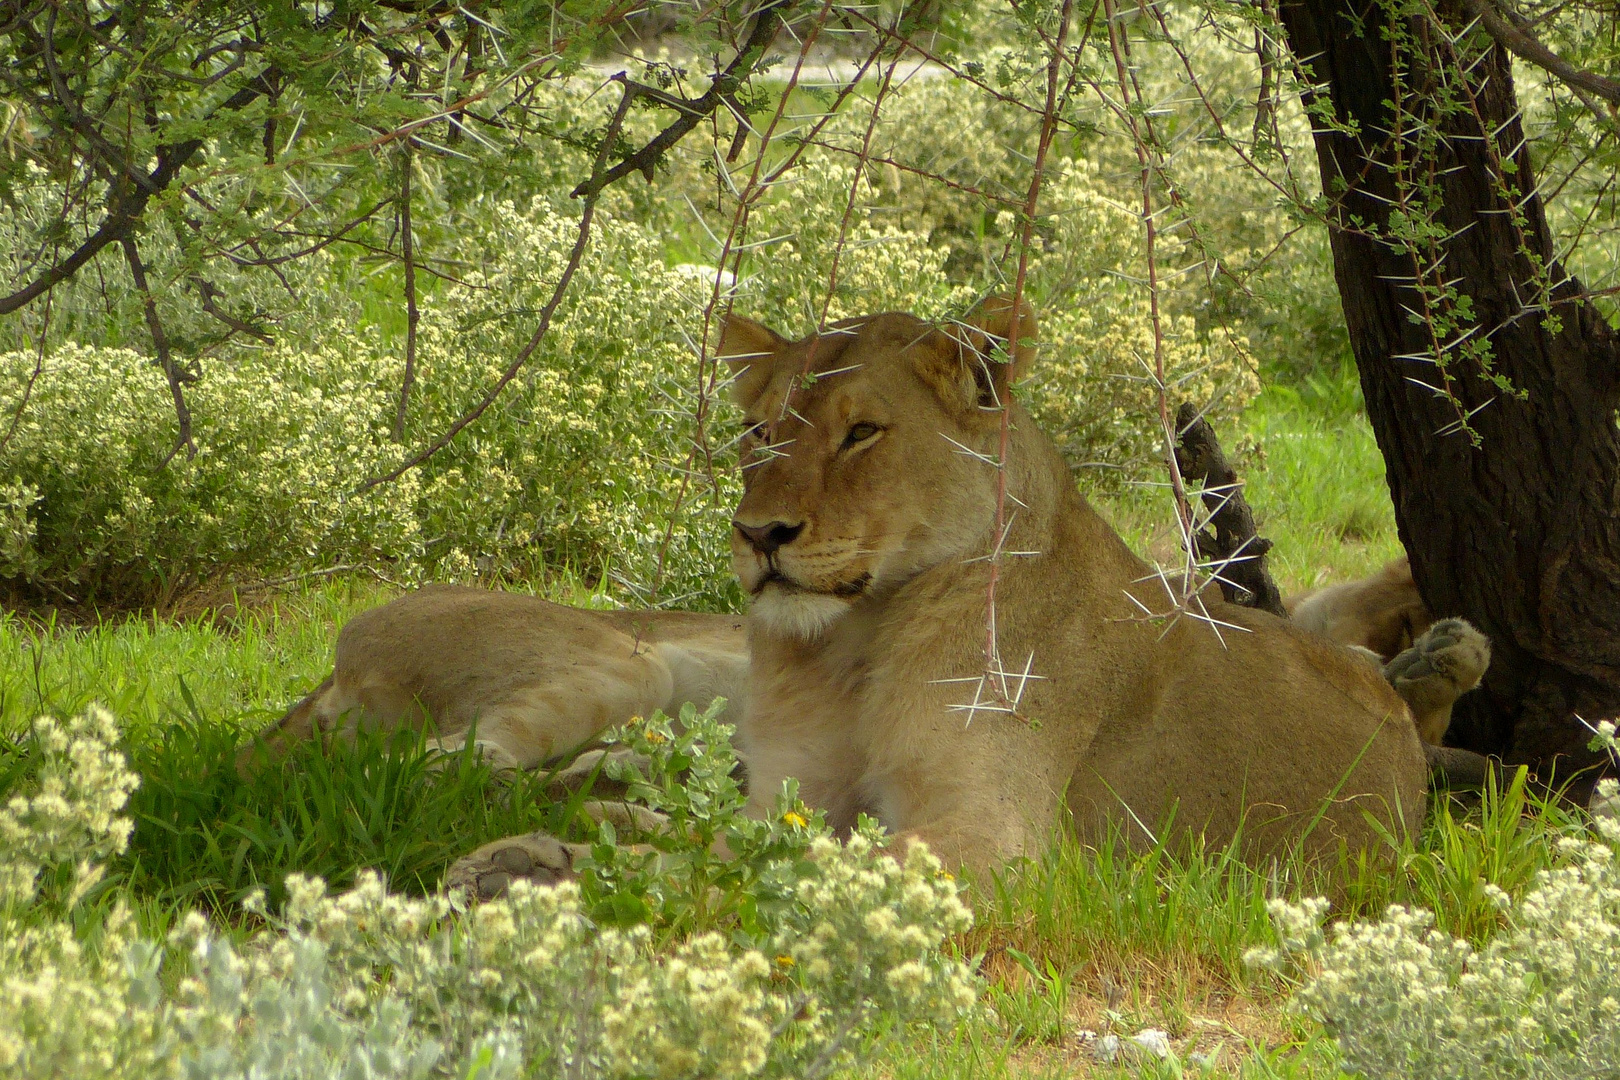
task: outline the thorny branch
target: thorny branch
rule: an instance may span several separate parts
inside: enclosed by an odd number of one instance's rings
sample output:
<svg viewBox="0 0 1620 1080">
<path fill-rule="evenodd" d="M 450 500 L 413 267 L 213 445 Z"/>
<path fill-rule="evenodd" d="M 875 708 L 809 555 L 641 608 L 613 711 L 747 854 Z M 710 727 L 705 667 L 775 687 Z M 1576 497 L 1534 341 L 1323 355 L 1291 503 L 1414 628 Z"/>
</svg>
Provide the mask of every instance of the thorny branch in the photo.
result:
<svg viewBox="0 0 1620 1080">
<path fill-rule="evenodd" d="M 273 340 L 272 335 L 267 331 L 233 315 L 221 308 L 217 302 L 223 294 L 215 284 L 199 274 L 192 274 L 189 279 L 199 298 L 200 305 L 205 312 L 235 333 L 240 333 L 269 345 Z"/>
<path fill-rule="evenodd" d="M 34 365 L 13 412 L 4 436 L 0 438 L 0 452 L 4 450 L 14 436 L 30 400 L 34 389 L 43 371 L 47 340 L 49 332 L 54 292 L 47 292 L 41 325 L 36 344 Z"/>
<path fill-rule="evenodd" d="M 610 168 L 606 163 L 616 145 L 627 113 L 635 101 L 653 91 L 666 105 L 671 97 L 619 74 L 611 79 L 622 87 L 621 99 L 601 140 L 591 176 L 572 192 L 583 200 L 582 215 L 570 256 L 542 311 L 536 330 L 484 396 L 423 449 L 387 473 L 371 477 L 355 489 L 357 494 L 394 480 L 422 464 L 454 440 L 459 433 L 482 416 L 523 367 L 549 331 L 551 322 L 582 262 L 588 243 L 598 197 L 611 183 L 641 169 L 639 165 L 624 168 L 632 162 L 645 163 L 647 177 L 665 152 L 703 119 L 686 112 L 636 154 Z M 711 113 L 732 96 L 775 34 L 779 9 L 787 0 L 773 0 L 759 9 L 753 32 L 732 63 L 711 82 L 710 92 L 688 104 L 695 109 L 701 104 Z M 745 120 L 738 109 L 739 124 Z"/>
<path fill-rule="evenodd" d="M 859 150 L 837 236 L 833 247 L 822 304 L 816 319 L 816 337 L 812 340 L 801 369 L 799 383 L 790 384 L 783 398 L 779 419 L 791 413 L 793 390 L 810 378 L 822 337 L 827 331 L 828 315 L 837 290 L 840 266 L 847 243 L 849 230 L 861 184 L 866 178 L 872 140 L 886 99 L 891 90 L 894 73 L 906 52 L 903 45 L 885 69 L 873 100 Z"/>
<path fill-rule="evenodd" d="M 719 493 L 720 487 L 707 429 L 708 414 L 722 385 L 718 359 L 708 351 L 715 317 L 724 296 L 725 314 L 729 314 L 735 291 L 722 285 L 728 272 L 734 280 L 741 269 L 750 212 L 759 198 L 796 165 L 808 145 L 831 120 L 879 56 L 883 45 L 874 48 L 848 83 L 841 87 L 833 102 L 782 162 L 765 176 L 766 156 L 801 78 L 810 53 L 831 13 L 833 0 L 825 0 L 801 43 L 795 63 L 771 118 L 759 138 L 759 144 L 745 184 L 736 195 L 737 203 L 715 264 L 716 272 L 703 313 L 703 320 L 694 351 L 698 358 L 697 389 L 693 444 L 660 546 L 652 588 L 655 594 L 661 584 L 676 517 L 688 496 L 691 468 L 701 454 L 712 492 Z M 718 167 L 728 186 L 731 182 L 728 172 Z"/>
<path fill-rule="evenodd" d="M 105 143 L 91 119 L 71 96 L 58 102 L 71 115 L 77 118 L 72 127 L 84 136 L 94 155 L 116 176 L 109 193 L 105 216 L 96 231 L 60 262 L 53 264 L 22 288 L 0 298 L 0 316 L 22 308 L 55 285 L 67 280 L 111 243 L 120 242 L 129 236 L 153 197 L 165 191 L 204 146 L 203 138 L 193 138 L 159 145 L 153 153 L 154 167 L 148 172 L 125 163 L 123 157 Z M 209 113 L 205 121 L 227 112 L 240 111 L 259 98 L 272 93 L 282 74 L 273 64 Z M 56 67 L 55 45 L 48 35 L 29 34 L 31 45 L 39 51 L 50 70 Z M 57 92 L 59 97 L 67 90 L 64 84 Z M 52 77 L 53 84 L 61 84 L 60 77 Z M 31 28 L 23 21 L 24 32 Z"/>
<path fill-rule="evenodd" d="M 594 175 L 571 192 L 574 198 L 589 197 L 633 172 L 639 172 L 651 183 L 657 166 L 667 151 L 724 104 L 732 111 L 741 127 L 746 127 L 746 115 L 735 100 L 735 94 L 774 39 L 780 24 L 780 12 L 789 0 L 768 0 L 756 10 L 755 22 L 749 37 L 726 68 L 714 77 L 708 90 L 699 98 L 689 100 L 629 81 L 622 73 L 614 77 L 641 95 L 677 110 L 677 117 L 644 146 L 600 175 Z"/>
<path fill-rule="evenodd" d="M 416 374 L 417 337 L 419 318 L 416 287 L 411 188 L 414 164 L 413 143 L 407 139 L 403 145 L 401 170 L 400 207 L 401 252 L 403 264 L 404 288 L 407 318 L 404 369 L 393 428 L 393 440 L 398 443 L 403 441 L 409 401 Z"/>
<path fill-rule="evenodd" d="M 473 408 L 464 413 L 426 447 L 408 458 L 390 472 L 369 478 L 355 489 L 355 494 L 360 494 L 384 483 L 391 482 L 425 462 L 455 439 L 459 433 L 482 416 L 521 370 L 548 333 L 554 314 L 564 298 L 587 250 L 597 202 L 603 187 L 597 186 L 584 200 L 575 242 L 557 283 L 543 308 L 535 331 L 495 382 Z M 593 170 L 593 178 L 601 175 L 606 167 L 606 161 L 637 91 L 627 85 L 604 135 Z"/>
<path fill-rule="evenodd" d="M 995 494 L 995 544 L 988 561 L 984 669 L 975 683 L 974 701 L 965 708 L 968 725 L 980 709 L 1016 715 L 1034 662 L 1031 654 L 1021 675 L 1007 671 L 1000 650 L 997 625 L 997 592 L 1005 544 L 1012 524 L 1007 511 L 1007 469 L 1010 444 L 1012 401 L 1007 394 L 999 405 L 998 450 L 994 466 L 997 472 Z M 1011 327 L 1007 344 L 1009 364 L 1019 345 L 1024 295 L 1047 159 L 1058 124 L 1061 106 L 1079 79 L 1079 63 L 1073 59 L 1067 82 L 1062 77 L 1072 13 L 1073 0 L 1063 0 L 1046 73 L 1046 89 L 1041 128 L 1029 187 L 1023 208 L 1018 261 L 1011 298 Z"/>
<path fill-rule="evenodd" d="M 1620 105 L 1620 83 L 1592 72 L 1577 67 L 1554 52 L 1531 34 L 1529 21 L 1496 0 L 1463 0 L 1465 5 L 1498 44 L 1527 62 L 1541 68 L 1573 88 L 1599 97 L 1608 102 L 1612 110 Z"/>
<path fill-rule="evenodd" d="M 1140 169 L 1141 217 L 1144 234 L 1148 292 L 1154 351 L 1149 377 L 1155 387 L 1164 454 L 1184 558 L 1178 588 L 1165 587 L 1176 603 L 1172 619 L 1185 612 L 1211 622 L 1200 597 L 1197 560 L 1196 523 L 1175 452 L 1176 429 L 1171 416 L 1165 366 L 1165 345 L 1157 255 L 1158 230 L 1154 196 L 1154 176 L 1162 171 L 1157 144 L 1139 120 L 1147 107 L 1134 72 L 1127 29 L 1118 14 L 1114 0 L 1102 0 L 1108 27 L 1110 48 L 1120 95 L 1120 112 L 1128 127 Z"/>
</svg>

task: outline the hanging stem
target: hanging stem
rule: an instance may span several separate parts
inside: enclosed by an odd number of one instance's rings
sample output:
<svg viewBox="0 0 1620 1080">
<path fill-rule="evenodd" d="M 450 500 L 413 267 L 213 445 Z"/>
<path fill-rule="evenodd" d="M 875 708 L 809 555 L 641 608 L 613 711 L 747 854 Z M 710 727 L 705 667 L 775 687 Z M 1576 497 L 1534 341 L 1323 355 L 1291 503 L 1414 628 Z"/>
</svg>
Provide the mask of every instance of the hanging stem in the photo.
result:
<svg viewBox="0 0 1620 1080">
<path fill-rule="evenodd" d="M 1142 209 L 1151 324 L 1153 335 L 1153 373 L 1164 453 L 1186 565 L 1181 576 L 1182 604 L 1197 593 L 1195 521 L 1176 456 L 1177 430 L 1170 409 L 1165 369 L 1165 345 L 1157 261 L 1157 231 L 1154 190 L 1155 161 L 1139 118 L 1145 106 L 1131 66 L 1129 40 L 1113 0 L 1102 0 L 1108 25 L 1109 38 L 1121 99 L 1121 111 L 1129 128 L 1139 165 Z"/>
<path fill-rule="evenodd" d="M 1064 0 L 1047 70 L 1046 94 L 1039 140 L 1027 197 L 1024 205 L 1019 257 L 1013 288 L 1012 339 L 1008 343 L 1009 354 L 1016 349 L 1035 222 L 1048 154 L 1057 125 L 1062 68 L 1072 11 L 1072 0 Z M 992 675 L 996 694 L 1004 704 L 1011 705 L 997 639 L 996 601 L 1001 560 L 1007 526 L 1007 468 L 1011 423 L 1011 398 L 1008 394 L 1000 404 L 997 464 L 994 545 L 989 563 L 986 591 L 986 632 L 985 655 L 986 672 Z"/>
<path fill-rule="evenodd" d="M 400 203 L 401 243 L 404 271 L 404 285 L 407 321 L 404 370 L 393 428 L 393 442 L 403 442 L 409 400 L 415 377 L 419 314 L 417 299 L 413 235 L 411 209 L 412 203 L 413 139 L 406 138 L 402 147 L 402 169 Z"/>
<path fill-rule="evenodd" d="M 189 460 L 195 457 L 196 449 L 191 430 L 191 415 L 184 396 L 182 384 L 195 378 L 180 369 L 174 361 L 166 334 L 158 313 L 136 242 L 132 236 L 126 235 L 120 240 L 136 287 L 142 297 L 145 316 L 159 364 L 165 375 L 172 395 L 178 426 L 176 442 L 160 464 L 160 468 L 165 467 L 183 447 Z"/>
</svg>

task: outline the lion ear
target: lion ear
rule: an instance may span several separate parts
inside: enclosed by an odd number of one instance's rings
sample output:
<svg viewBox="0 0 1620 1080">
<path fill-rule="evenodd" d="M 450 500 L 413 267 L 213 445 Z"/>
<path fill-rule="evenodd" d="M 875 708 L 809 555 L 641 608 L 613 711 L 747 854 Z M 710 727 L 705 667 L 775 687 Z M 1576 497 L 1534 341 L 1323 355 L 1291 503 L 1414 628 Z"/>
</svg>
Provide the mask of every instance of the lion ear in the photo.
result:
<svg viewBox="0 0 1620 1080">
<path fill-rule="evenodd" d="M 732 391 L 735 400 L 745 406 L 752 402 L 765 387 L 769 379 L 770 361 L 789 342 L 763 324 L 740 316 L 728 315 L 723 320 L 715 355 L 728 363 L 734 375 Z"/>
<path fill-rule="evenodd" d="M 1035 310 L 1026 299 L 1020 298 L 1015 310 L 1012 298 L 1000 295 L 991 295 L 982 301 L 962 322 L 957 331 L 967 345 L 980 354 L 988 356 L 996 344 L 1004 345 L 1010 363 L 999 365 L 1009 369 L 1003 385 L 1011 385 L 1026 377 L 1036 358 L 1038 329 Z"/>
<path fill-rule="evenodd" d="M 1016 320 L 1011 300 L 992 295 L 959 322 L 929 334 L 925 353 L 929 358 L 922 372 L 946 401 L 978 411 L 999 410 L 1011 385 L 1026 374 L 1035 357 L 1036 320 L 1034 310 L 1027 302 L 1019 302 Z M 998 351 L 997 345 L 1005 345 L 1005 351 Z"/>
</svg>

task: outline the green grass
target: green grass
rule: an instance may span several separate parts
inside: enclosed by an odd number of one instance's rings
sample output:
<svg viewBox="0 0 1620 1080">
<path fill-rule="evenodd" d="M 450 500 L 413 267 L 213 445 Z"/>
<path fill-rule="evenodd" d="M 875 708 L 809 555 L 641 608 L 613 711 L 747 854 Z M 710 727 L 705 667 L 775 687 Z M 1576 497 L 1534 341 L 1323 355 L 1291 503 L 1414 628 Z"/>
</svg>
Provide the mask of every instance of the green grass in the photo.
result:
<svg viewBox="0 0 1620 1080">
<path fill-rule="evenodd" d="M 283 762 L 242 778 L 233 764 L 240 740 L 275 720 L 330 671 L 337 630 L 350 615 L 388 599 L 392 591 L 358 580 L 289 592 L 258 609 L 236 607 L 231 615 L 176 622 L 142 619 L 80 627 L 35 624 L 15 614 L 0 614 L 0 731 L 16 736 L 38 714 L 69 716 L 96 702 L 122 720 L 132 767 L 143 778 L 128 811 L 136 825 L 129 851 L 115 870 L 160 925 L 176 905 L 203 907 L 225 915 L 252 888 L 267 887 L 275 899 L 287 872 L 318 874 L 340 888 L 365 868 L 381 870 L 396 887 L 417 892 L 435 888 L 449 861 L 488 840 L 540 828 L 567 834 L 582 795 L 555 804 L 543 795 L 544 775 L 503 785 L 467 754 L 432 769 L 423 740 L 416 733 L 368 733 L 351 742 L 303 744 Z M 0 795 L 27 775 L 27 741 L 0 741 Z M 547 591 L 555 599 L 585 604 L 591 596 L 565 575 Z"/>
<path fill-rule="evenodd" d="M 1131 853 L 1115 838 L 1091 850 L 1059 837 L 1044 860 L 1012 870 L 983 890 L 975 906 L 978 923 L 961 945 L 968 954 L 980 956 L 994 1018 L 945 1036 L 899 1042 L 870 1074 L 875 1077 L 1038 1077 L 1084 1075 L 1155 1078 L 1200 1074 L 1191 1067 L 1096 1062 L 1078 1032 L 1127 1037 L 1152 1026 L 1168 1033 L 1179 1056 L 1219 1050 L 1217 1075 L 1250 1078 L 1339 1078 L 1327 1034 L 1285 1008 L 1291 984 L 1281 975 L 1244 967 L 1243 952 L 1270 939 L 1267 899 L 1321 894 L 1330 885 L 1319 871 L 1286 861 L 1257 870 L 1223 850 Z M 1371 918 L 1395 902 L 1434 910 L 1438 929 L 1481 943 L 1501 929 L 1500 914 L 1483 896 L 1487 881 L 1519 896 L 1539 872 L 1558 863 L 1556 840 L 1585 831 L 1576 813 L 1532 794 L 1519 779 L 1470 803 L 1436 798 L 1420 841 L 1393 844 L 1377 874 L 1366 874 L 1339 900 L 1338 915 Z"/>
<path fill-rule="evenodd" d="M 541 777 L 503 786 L 465 755 L 433 770 L 417 737 L 373 735 L 324 748 L 308 744 L 285 763 L 244 779 L 231 766 L 238 739 L 272 721 L 328 673 L 337 629 L 351 615 L 394 594 L 374 582 L 340 579 L 297 587 L 253 604 L 237 601 L 206 617 L 64 626 L 0 613 L 0 731 L 15 736 L 38 713 L 70 714 L 99 701 L 125 722 L 129 753 L 143 780 L 131 806 L 136 833 L 114 876 L 146 925 L 159 931 L 187 907 L 201 906 L 232 922 L 239 897 L 255 886 L 276 889 L 289 871 L 320 874 L 341 886 L 361 867 L 379 867 L 399 888 L 429 890 L 454 856 L 496 836 L 537 828 L 567 831 L 578 803 L 549 801 Z M 979 922 L 960 947 L 981 957 L 993 1017 L 927 1037 L 896 1032 L 867 1074 L 883 1078 L 1164 1077 L 1183 1074 L 1164 1064 L 1096 1063 L 1076 1032 L 1131 1034 L 1147 1026 L 1165 1029 L 1181 1053 L 1218 1051 L 1216 1074 L 1248 1078 L 1336 1078 L 1332 1046 L 1324 1034 L 1284 1008 L 1289 987 L 1279 976 L 1245 969 L 1243 952 L 1268 939 L 1267 899 L 1319 892 L 1323 882 L 1296 865 L 1258 871 L 1221 851 L 1135 853 L 1112 841 L 1088 850 L 1060 837 L 1047 859 L 1011 871 L 983 888 L 975 906 Z M 1271 387 L 1249 412 L 1242 433 L 1256 443 L 1242 458 L 1250 499 L 1274 543 L 1274 568 L 1286 591 L 1367 572 L 1398 551 L 1379 458 L 1357 404 L 1354 380 L 1342 374 L 1293 388 Z M 1348 875 L 1340 911 L 1371 916 L 1392 902 L 1435 910 L 1439 928 L 1481 942 L 1498 929 L 1498 916 L 1482 890 L 1487 881 L 1518 894 L 1558 858 L 1554 840 L 1582 827 L 1577 815 L 1538 799 L 1516 778 L 1471 806 L 1438 799 L 1419 843 L 1394 842 L 1385 862 Z M 1165 542 L 1163 495 L 1141 492 L 1099 502 L 1140 549 Z M 0 742 L 0 796 L 28 772 L 26 741 Z M 541 587 L 546 596 L 583 605 L 602 599 L 565 573 Z"/>
</svg>

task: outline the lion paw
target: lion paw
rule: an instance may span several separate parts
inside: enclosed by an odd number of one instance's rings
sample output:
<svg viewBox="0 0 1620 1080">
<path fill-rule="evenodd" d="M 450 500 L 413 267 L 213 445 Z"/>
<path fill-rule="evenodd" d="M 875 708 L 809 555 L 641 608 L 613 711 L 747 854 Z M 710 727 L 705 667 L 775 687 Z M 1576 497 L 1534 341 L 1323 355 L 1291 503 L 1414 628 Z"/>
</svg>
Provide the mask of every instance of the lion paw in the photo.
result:
<svg viewBox="0 0 1620 1080">
<path fill-rule="evenodd" d="M 614 780 L 607 774 L 609 766 L 620 763 L 635 765 L 645 776 L 650 770 L 650 758 L 625 747 L 613 747 L 587 751 L 578 755 L 575 759 L 559 769 L 548 778 L 548 786 L 566 793 L 572 793 L 584 787 L 595 772 L 596 777 L 591 790 L 599 794 L 622 794 L 625 786 L 622 782 Z"/>
<path fill-rule="evenodd" d="M 489 768 L 491 775 L 498 780 L 510 783 L 525 767 L 525 763 L 504 746 L 491 740 L 475 739 L 473 743 L 473 755 Z M 430 742 L 427 769 L 437 772 L 454 766 L 459 755 L 464 754 L 467 741 L 465 734 L 455 734 Z"/>
<path fill-rule="evenodd" d="M 536 886 L 553 885 L 576 877 L 575 863 L 588 853 L 588 845 L 564 843 L 547 834 L 537 832 L 502 839 L 484 845 L 453 863 L 446 874 L 444 885 L 447 892 L 462 892 L 471 899 L 482 901 L 494 899 L 504 894 L 514 881 L 525 880 Z"/>
<path fill-rule="evenodd" d="M 1438 745 L 1450 723 L 1452 705 L 1458 697 L 1478 685 L 1489 664 L 1491 650 L 1489 640 L 1469 623 L 1459 618 L 1450 618 L 1435 623 L 1416 640 L 1411 647 L 1394 657 L 1383 669 L 1385 678 L 1408 704 L 1417 722 L 1420 735 L 1428 742 Z"/>
</svg>

